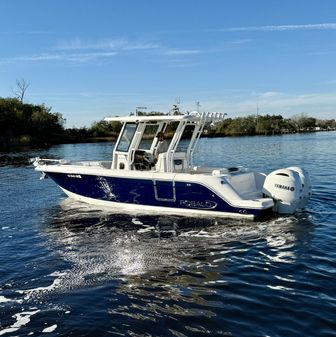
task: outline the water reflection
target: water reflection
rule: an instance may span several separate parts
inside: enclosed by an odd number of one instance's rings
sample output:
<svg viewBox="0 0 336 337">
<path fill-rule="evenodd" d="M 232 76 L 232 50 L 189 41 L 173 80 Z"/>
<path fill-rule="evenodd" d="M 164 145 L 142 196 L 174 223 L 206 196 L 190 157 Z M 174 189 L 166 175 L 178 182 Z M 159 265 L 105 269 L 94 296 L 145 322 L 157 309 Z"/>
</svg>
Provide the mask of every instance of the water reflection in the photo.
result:
<svg viewBox="0 0 336 337">
<path fill-rule="evenodd" d="M 289 274 L 283 277 L 274 270 L 286 264 L 291 265 L 300 257 L 300 245 L 309 245 L 314 227 L 305 214 L 294 217 L 279 218 L 264 222 L 245 223 L 241 221 L 208 219 L 200 219 L 145 215 L 137 216 L 115 214 L 92 209 L 85 205 L 72 203 L 68 200 L 62 204 L 62 208 L 55 210 L 55 217 L 45 223 L 45 232 L 60 255 L 72 265 L 62 283 L 77 287 L 106 285 L 108 280 L 118 280 L 117 284 L 105 292 L 106 302 L 105 307 L 113 322 L 128 322 L 128 332 L 137 335 L 147 322 L 171 321 L 171 333 L 180 336 L 200 333 L 206 331 L 217 335 L 226 334 L 229 330 L 214 325 L 212 320 L 232 322 L 227 308 L 255 308 L 261 304 L 271 312 L 279 304 L 270 302 L 261 295 L 264 291 L 263 284 L 272 292 L 295 292 L 297 286 L 294 275 Z M 115 325 L 111 330 L 119 334 L 125 328 Z M 157 325 L 156 334 L 166 333 L 163 327 Z M 255 287 L 255 293 L 250 291 L 249 287 Z"/>
<path fill-rule="evenodd" d="M 129 334 L 139 335 L 147 322 L 170 321 L 171 335 L 187 336 L 193 333 L 198 334 L 204 331 L 217 335 L 227 334 L 230 329 L 224 329 L 225 324 L 236 322 L 230 315 L 232 308 L 252 310 L 262 304 L 266 311 L 272 311 L 280 304 L 263 298 L 266 286 L 271 292 L 293 294 L 301 287 L 292 271 L 284 275 L 282 268 L 293 268 L 311 243 L 311 233 L 315 229 L 306 214 L 290 217 L 277 218 L 262 222 L 174 217 L 155 215 L 127 215 L 98 210 L 84 204 L 65 199 L 59 206 L 43 209 L 40 233 L 44 239 L 42 245 L 63 264 L 50 264 L 47 274 L 26 284 L 24 289 L 17 290 L 15 298 L 24 308 L 32 302 L 38 309 L 45 307 L 56 307 L 57 299 L 67 298 L 71 305 L 58 308 L 62 315 L 78 310 L 76 302 L 71 302 L 71 294 L 80 294 L 84 291 L 86 296 L 99 299 L 101 304 L 95 303 L 93 311 L 103 310 L 110 318 L 105 322 L 115 322 L 112 327 L 103 327 L 118 334 L 126 332 L 120 322 L 127 322 Z M 157 335 L 167 334 L 166 328 L 158 324 Z M 214 327 L 213 319 L 222 323 Z M 85 311 L 92 315 L 91 308 L 87 307 Z"/>
<path fill-rule="evenodd" d="M 244 259 L 250 263 L 258 263 L 258 259 L 267 265 L 277 263 L 295 263 L 299 247 L 303 244 L 309 244 L 311 233 L 313 226 L 305 216 L 279 218 L 264 222 L 242 222 L 244 221 L 175 217 L 170 216 L 140 215 L 136 216 L 113 213 L 95 209 L 85 204 L 74 202 L 66 198 L 59 207 L 49 210 L 44 217 L 43 231 L 48 239 L 47 244 L 72 266 L 67 276 L 72 283 L 77 282 L 77 286 L 98 282 L 117 277 L 127 277 L 131 283 L 137 279 L 132 277 L 156 271 L 155 278 L 161 271 L 172 273 L 188 270 L 187 274 L 180 275 L 176 281 L 181 285 L 189 283 L 188 274 L 195 278 L 202 279 L 202 283 L 216 282 L 222 279 L 218 273 L 225 264 L 234 264 L 237 258 Z M 255 254 L 249 256 L 251 249 Z"/>
</svg>

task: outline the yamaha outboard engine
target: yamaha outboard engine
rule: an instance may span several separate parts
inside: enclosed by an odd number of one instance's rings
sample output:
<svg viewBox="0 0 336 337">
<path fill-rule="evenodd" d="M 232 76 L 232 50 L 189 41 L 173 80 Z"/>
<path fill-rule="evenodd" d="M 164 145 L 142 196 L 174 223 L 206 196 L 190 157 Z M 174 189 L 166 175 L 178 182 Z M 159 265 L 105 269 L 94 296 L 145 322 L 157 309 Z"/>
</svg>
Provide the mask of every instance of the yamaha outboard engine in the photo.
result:
<svg viewBox="0 0 336 337">
<path fill-rule="evenodd" d="M 307 171 L 302 168 L 298 167 L 290 167 L 286 168 L 289 169 L 298 173 L 300 177 L 302 185 L 303 190 L 303 194 L 301 202 L 298 207 L 298 208 L 302 208 L 306 205 L 312 194 L 312 190 L 310 177 Z"/>
<path fill-rule="evenodd" d="M 308 173 L 304 170 L 298 167 L 288 167 L 290 168 L 276 170 L 267 175 L 263 187 L 263 193 L 268 196 L 274 199 L 274 211 L 281 214 L 293 214 L 296 210 L 305 206 L 311 195 L 311 185 Z"/>
</svg>

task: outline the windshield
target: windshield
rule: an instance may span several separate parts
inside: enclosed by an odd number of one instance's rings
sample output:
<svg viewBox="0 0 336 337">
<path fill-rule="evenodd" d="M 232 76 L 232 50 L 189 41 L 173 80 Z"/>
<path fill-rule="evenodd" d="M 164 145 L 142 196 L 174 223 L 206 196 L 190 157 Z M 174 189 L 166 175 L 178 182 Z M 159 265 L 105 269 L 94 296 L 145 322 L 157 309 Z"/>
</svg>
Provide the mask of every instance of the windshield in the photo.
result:
<svg viewBox="0 0 336 337">
<path fill-rule="evenodd" d="M 157 132 L 159 125 L 155 124 L 149 124 L 148 126 L 147 124 L 144 132 L 142 136 L 142 138 L 138 148 L 142 150 L 150 150 L 154 138 Z"/>
<path fill-rule="evenodd" d="M 183 132 L 181 139 L 176 149 L 176 152 L 186 152 L 188 148 L 195 128 L 195 125 L 186 125 Z"/>
<path fill-rule="evenodd" d="M 134 136 L 135 132 L 137 128 L 137 124 L 133 123 L 126 123 L 126 124 L 119 142 L 117 147 L 116 151 L 123 152 L 128 152 L 129 148 L 130 145 Z"/>
</svg>

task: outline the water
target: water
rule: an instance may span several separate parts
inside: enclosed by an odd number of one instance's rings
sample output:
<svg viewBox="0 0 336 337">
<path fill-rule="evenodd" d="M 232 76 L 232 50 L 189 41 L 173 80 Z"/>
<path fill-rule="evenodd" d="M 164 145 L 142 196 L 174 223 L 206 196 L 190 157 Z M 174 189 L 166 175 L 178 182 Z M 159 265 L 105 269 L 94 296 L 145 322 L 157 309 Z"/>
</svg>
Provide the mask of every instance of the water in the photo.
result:
<svg viewBox="0 0 336 337">
<path fill-rule="evenodd" d="M 0 166 L 0 336 L 204 336 L 336 336 L 336 174 L 336 132 L 281 136 L 214 139 L 201 139 L 194 164 L 219 165 L 242 165 L 269 172 L 274 169 L 291 165 L 301 165 L 310 172 L 313 185 L 313 197 L 305 211 L 294 216 L 280 217 L 261 222 L 234 220 L 199 219 L 148 215 L 119 214 L 95 209 L 79 203 L 69 201 L 51 180 L 40 181 L 36 172 L 30 167 L 14 160 L 12 165 Z M 111 143 L 55 146 L 47 150 L 25 152 L 5 155 L 20 158 L 42 156 L 83 160 L 87 159 L 108 160 L 111 155 Z"/>
</svg>

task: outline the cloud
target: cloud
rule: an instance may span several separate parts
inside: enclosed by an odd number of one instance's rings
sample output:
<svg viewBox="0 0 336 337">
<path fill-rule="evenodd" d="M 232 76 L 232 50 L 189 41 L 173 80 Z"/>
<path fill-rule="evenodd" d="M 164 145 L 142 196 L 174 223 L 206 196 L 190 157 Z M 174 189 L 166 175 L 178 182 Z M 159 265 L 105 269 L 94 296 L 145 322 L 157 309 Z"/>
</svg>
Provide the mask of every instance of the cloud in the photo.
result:
<svg viewBox="0 0 336 337">
<path fill-rule="evenodd" d="M 186 49 L 167 49 L 162 52 L 162 54 L 167 55 L 173 55 L 171 56 L 178 55 L 187 55 L 200 54 L 201 52 L 200 50 Z"/>
<path fill-rule="evenodd" d="M 58 42 L 55 48 L 56 50 L 65 51 L 114 51 L 120 53 L 134 51 L 152 51 L 157 53 L 161 55 L 172 56 L 193 55 L 201 53 L 201 50 L 191 49 L 182 49 L 165 47 L 159 43 L 148 42 L 138 41 L 131 41 L 126 38 L 102 39 L 95 41 L 85 41 L 78 38 L 74 39 Z"/>
<path fill-rule="evenodd" d="M 275 31 L 279 32 L 286 31 L 291 31 L 314 30 L 336 30 L 336 23 L 321 23 L 319 24 L 306 24 L 278 25 L 256 26 L 246 26 L 226 28 L 220 29 L 220 31 L 242 32 L 243 31 L 271 31 L 269 32 Z"/>
<path fill-rule="evenodd" d="M 253 39 L 238 39 L 240 40 L 235 40 L 227 42 L 228 44 L 235 45 L 241 45 L 250 43 L 254 41 Z"/>
<path fill-rule="evenodd" d="M 76 39 L 66 40 L 58 42 L 55 48 L 57 50 L 104 50 L 123 51 L 142 50 L 146 50 L 157 49 L 161 47 L 158 43 L 153 43 L 134 41 L 130 41 L 129 39 L 125 38 L 106 39 L 102 39 L 95 41 L 85 41 L 78 38 L 74 38 Z"/>
<path fill-rule="evenodd" d="M 22 36 L 27 35 L 51 35 L 56 34 L 52 31 L 48 31 L 36 30 L 28 31 L 30 30 L 25 30 L 23 31 L 0 31 L 0 35 L 11 35 L 13 36 L 18 35 Z"/>
<path fill-rule="evenodd" d="M 32 55 L 20 56 L 9 58 L 0 59 L 0 63 L 4 64 L 19 62 L 27 62 L 50 61 L 61 61 L 82 62 L 86 62 L 98 59 L 105 58 L 109 58 L 118 54 L 115 52 L 90 52 L 86 53 L 46 53 L 36 54 Z"/>
<path fill-rule="evenodd" d="M 278 97 L 282 95 L 282 93 L 273 91 L 269 91 L 267 92 L 266 92 L 259 94 L 259 98 L 266 98 L 264 99 Z"/>
<path fill-rule="evenodd" d="M 121 53 L 137 51 L 143 51 L 156 49 L 160 48 L 160 45 L 155 43 L 140 42 L 136 41 L 131 41 L 125 38 L 108 39 L 102 40 L 102 39 L 95 41 L 85 41 L 78 38 L 69 40 L 65 40 L 58 42 L 51 52 L 43 52 L 39 54 L 16 56 L 9 58 L 4 58 L 0 59 L 0 64 L 7 64 L 17 62 L 57 61 L 80 62 L 87 62 L 102 59 L 106 59 L 112 57 Z"/>
<path fill-rule="evenodd" d="M 37 54 L 16 56 L 4 58 L 0 58 L 0 64 L 9 64 L 17 62 L 59 61 L 78 62 L 88 62 L 96 60 L 103 60 L 118 55 L 129 53 L 142 53 L 147 52 L 153 55 L 176 56 L 183 56 L 199 54 L 202 51 L 194 49 L 182 49 L 165 47 L 160 44 L 155 42 L 133 41 L 127 38 L 121 37 L 122 38 L 106 39 L 98 39 L 94 41 L 85 40 L 77 38 L 59 41 L 56 43 L 55 47 L 50 50 Z"/>
<path fill-rule="evenodd" d="M 258 93 L 252 92 L 243 92 L 239 95 L 232 96 L 229 94 L 225 99 L 216 101 L 208 100 L 201 100 L 201 104 L 208 111 L 215 111 L 227 113 L 229 117 L 233 118 L 237 116 L 244 116 L 256 114 L 258 105 L 260 115 L 271 114 L 280 114 L 285 117 L 289 117 L 302 112 L 306 113 L 314 117 L 329 118 L 336 118 L 336 92 L 307 93 L 303 94 L 293 94 L 269 91 L 269 92 Z"/>
</svg>

